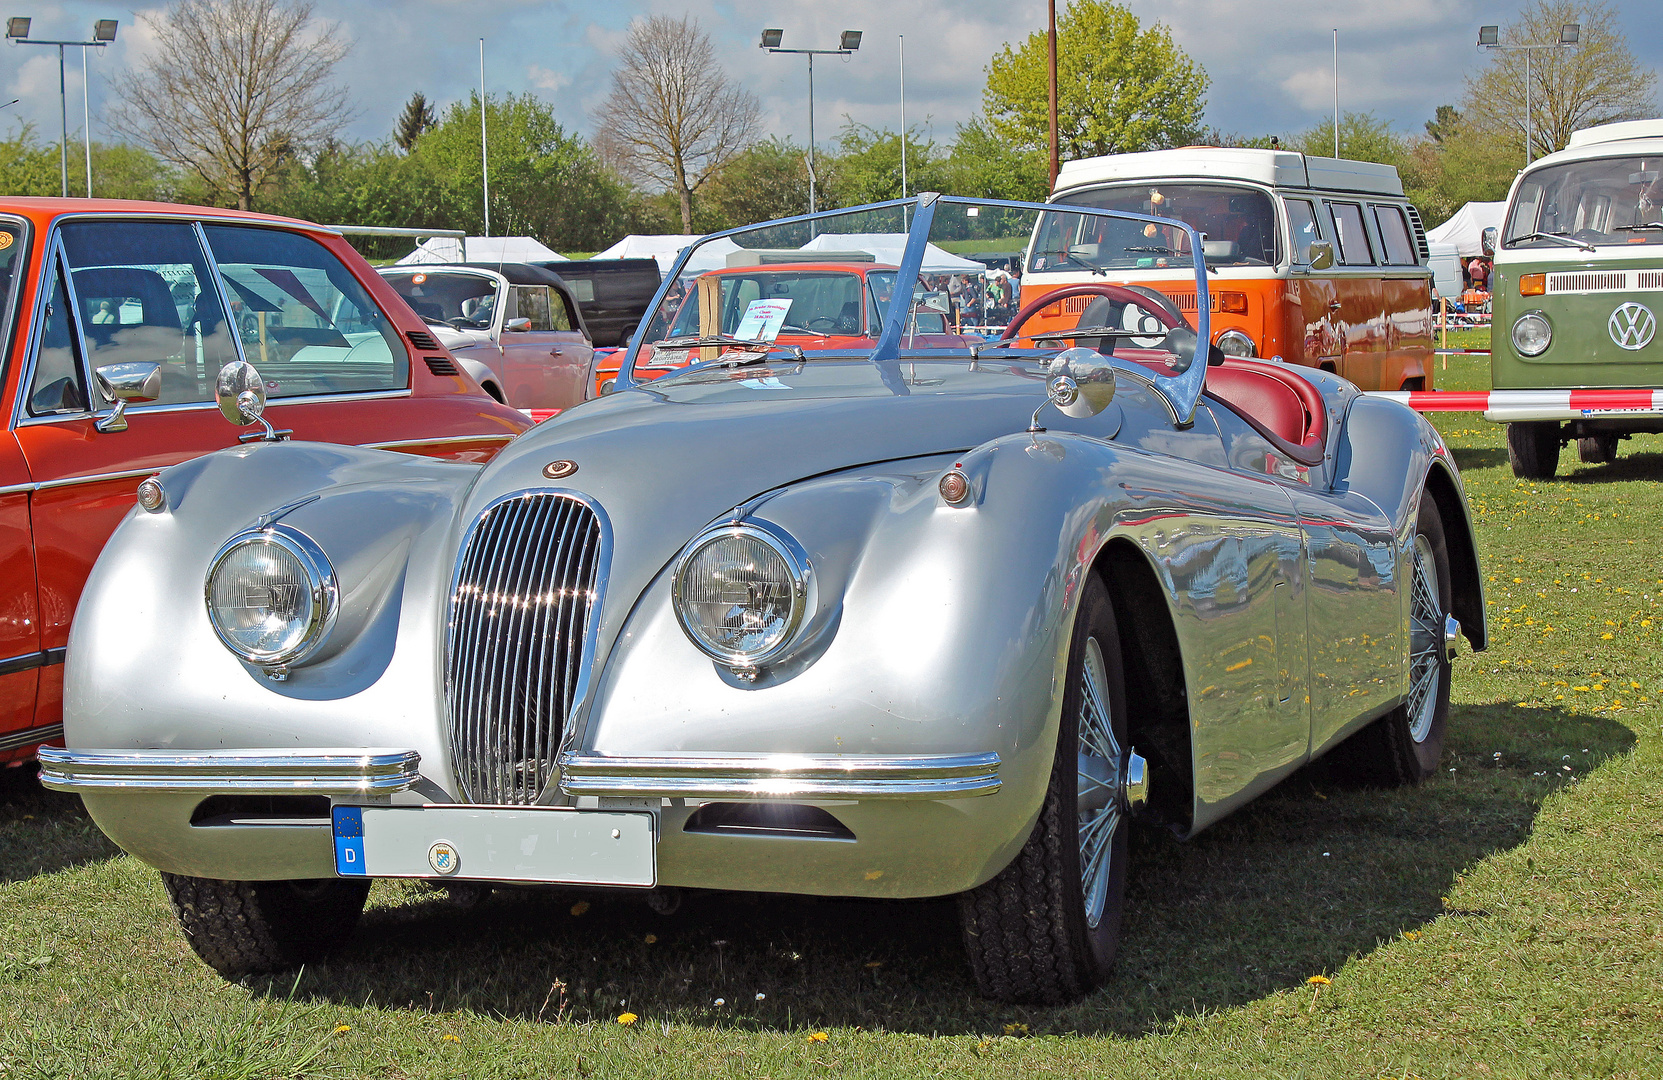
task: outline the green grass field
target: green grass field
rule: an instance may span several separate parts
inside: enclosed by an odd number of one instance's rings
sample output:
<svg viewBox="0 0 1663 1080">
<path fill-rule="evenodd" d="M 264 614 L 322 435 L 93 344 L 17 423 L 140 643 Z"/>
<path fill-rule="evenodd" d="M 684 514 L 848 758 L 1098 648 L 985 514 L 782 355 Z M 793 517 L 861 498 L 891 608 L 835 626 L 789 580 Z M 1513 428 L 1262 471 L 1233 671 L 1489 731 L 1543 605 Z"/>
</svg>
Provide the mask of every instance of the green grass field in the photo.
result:
<svg viewBox="0 0 1663 1080">
<path fill-rule="evenodd" d="M 960 1076 L 1521 1077 L 1655 1077 L 1663 1073 L 1663 618 L 1663 568 L 1652 548 L 1663 530 L 1663 438 L 1633 439 L 1613 466 L 1580 466 L 1568 451 L 1557 482 L 1516 483 L 1507 468 L 1501 430 L 1473 415 L 1439 416 L 1467 479 L 1488 582 L 1493 649 L 1458 660 L 1446 760 L 1436 780 L 1411 791 L 1356 790 L 1314 766 L 1191 843 L 1137 836 L 1123 948 L 1113 982 L 1084 1002 L 1059 1009 L 997 1007 L 976 998 L 959 945 L 952 903 L 835 902 L 731 895 L 701 895 L 667 918 L 628 898 L 567 893 L 495 897 L 469 911 L 421 888 L 379 884 L 355 942 L 326 965 L 243 986 L 225 983 L 194 959 L 176 928 L 155 873 L 111 848 L 71 799 L 43 793 L 13 773 L 0 792 L 0 1077 L 869 1077 Z M 1453 389 L 1486 385 L 1483 358 L 1452 358 L 1438 383 Z"/>
</svg>

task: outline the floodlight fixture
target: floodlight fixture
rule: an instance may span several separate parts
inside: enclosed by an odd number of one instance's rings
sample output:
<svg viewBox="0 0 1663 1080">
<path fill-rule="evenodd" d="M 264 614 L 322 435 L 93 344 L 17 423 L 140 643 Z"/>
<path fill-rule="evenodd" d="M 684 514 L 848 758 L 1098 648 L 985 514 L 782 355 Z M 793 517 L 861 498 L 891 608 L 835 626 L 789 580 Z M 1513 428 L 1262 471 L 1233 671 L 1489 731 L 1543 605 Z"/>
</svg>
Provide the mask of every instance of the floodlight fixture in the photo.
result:
<svg viewBox="0 0 1663 1080">
<path fill-rule="evenodd" d="M 1580 24 L 1573 23 L 1562 26 L 1559 44 L 1565 46 L 1578 44 L 1580 36 Z"/>
<path fill-rule="evenodd" d="M 7 21 L 6 38 L 14 40 L 28 39 L 32 20 L 28 17 L 10 17 Z"/>
<path fill-rule="evenodd" d="M 859 49 L 863 32 L 858 30 L 846 30 L 841 33 L 839 49 L 843 51 L 851 52 Z"/>
<path fill-rule="evenodd" d="M 766 49 L 776 49 L 780 47 L 783 39 L 783 29 L 769 28 L 762 31 L 759 47 Z"/>
<path fill-rule="evenodd" d="M 1488 25 L 1479 27 L 1479 35 L 1477 45 L 1482 46 L 1494 46 L 1499 44 L 1499 25 Z"/>
<path fill-rule="evenodd" d="M 118 20 L 112 19 L 100 19 L 95 21 L 93 32 L 93 40 L 99 42 L 112 42 L 116 39 L 118 24 Z"/>
</svg>

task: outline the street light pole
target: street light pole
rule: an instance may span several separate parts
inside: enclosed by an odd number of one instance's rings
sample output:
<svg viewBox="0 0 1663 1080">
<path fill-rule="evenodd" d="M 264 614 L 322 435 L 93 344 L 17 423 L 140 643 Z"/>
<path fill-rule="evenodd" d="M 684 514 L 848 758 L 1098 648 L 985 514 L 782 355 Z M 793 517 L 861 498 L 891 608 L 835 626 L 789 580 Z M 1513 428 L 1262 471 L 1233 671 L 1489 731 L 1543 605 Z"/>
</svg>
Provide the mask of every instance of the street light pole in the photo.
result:
<svg viewBox="0 0 1663 1080">
<path fill-rule="evenodd" d="M 817 181 L 814 157 L 813 60 L 815 55 L 849 55 L 859 48 L 863 31 L 853 30 L 843 30 L 840 40 L 840 47 L 836 49 L 788 49 L 780 47 L 784 30 L 770 28 L 762 31 L 759 47 L 771 53 L 799 54 L 808 56 L 809 119 L 808 128 L 809 143 L 807 157 L 809 180 L 809 214 L 817 213 Z"/>
<path fill-rule="evenodd" d="M 119 20 L 103 19 L 95 21 L 92 40 L 79 41 L 69 40 L 32 40 L 28 38 L 32 20 L 27 17 L 12 17 L 7 20 L 6 37 L 15 44 L 37 44 L 58 47 L 60 78 L 60 114 L 61 128 L 60 151 L 61 195 L 68 197 L 67 170 L 67 97 L 65 63 L 65 48 L 70 47 L 82 48 L 83 72 L 85 77 L 85 49 L 91 47 L 103 48 L 115 40 Z M 90 113 L 89 106 L 87 140 L 87 190 L 90 198 L 91 190 Z M 83 94 L 88 92 L 84 79 Z"/>
<path fill-rule="evenodd" d="M 1525 91 L 1525 133 L 1526 165 L 1534 161 L 1534 123 L 1532 93 L 1532 55 L 1534 51 L 1573 47 L 1580 43 L 1580 23 L 1562 24 L 1559 42 L 1543 45 L 1502 44 L 1499 40 L 1499 27 L 1495 25 L 1480 26 L 1477 46 L 1494 51 L 1521 51 L 1525 53 L 1526 68 Z"/>
</svg>

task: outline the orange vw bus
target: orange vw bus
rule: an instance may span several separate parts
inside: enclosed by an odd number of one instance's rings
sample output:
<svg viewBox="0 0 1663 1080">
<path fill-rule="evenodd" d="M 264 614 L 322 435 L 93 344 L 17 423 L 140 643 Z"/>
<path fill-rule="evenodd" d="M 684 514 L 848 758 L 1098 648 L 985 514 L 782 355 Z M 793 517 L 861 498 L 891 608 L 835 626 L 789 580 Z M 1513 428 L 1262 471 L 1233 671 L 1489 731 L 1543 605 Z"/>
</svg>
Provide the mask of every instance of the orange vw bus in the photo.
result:
<svg viewBox="0 0 1663 1080">
<path fill-rule="evenodd" d="M 1395 167 L 1277 150 L 1191 147 L 1072 161 L 1062 166 L 1051 201 L 1179 219 L 1204 235 L 1214 342 L 1227 355 L 1262 358 L 1332 370 L 1366 390 L 1432 389 L 1433 325 L 1427 245 L 1419 216 L 1405 198 Z M 1024 303 L 1064 284 L 1105 282 L 1157 289 L 1188 314 L 1195 311 L 1194 281 L 1177 268 L 1192 265 L 1182 229 L 1061 214 L 1041 218 L 1030 241 L 1021 288 Z M 1024 327 L 1035 334 L 1073 326 L 1090 296 L 1055 304 Z"/>
</svg>

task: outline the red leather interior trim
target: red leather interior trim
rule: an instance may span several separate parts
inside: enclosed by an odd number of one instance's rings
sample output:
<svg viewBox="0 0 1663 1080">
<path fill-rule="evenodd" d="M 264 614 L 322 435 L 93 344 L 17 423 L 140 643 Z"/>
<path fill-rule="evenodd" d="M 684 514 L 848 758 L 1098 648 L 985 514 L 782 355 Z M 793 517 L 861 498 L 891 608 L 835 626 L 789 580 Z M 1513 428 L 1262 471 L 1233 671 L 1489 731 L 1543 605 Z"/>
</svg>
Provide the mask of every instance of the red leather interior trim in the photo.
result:
<svg viewBox="0 0 1663 1080">
<path fill-rule="evenodd" d="M 1327 405 L 1316 387 L 1280 365 L 1232 358 L 1223 365 L 1207 369 L 1206 395 L 1227 406 L 1288 457 L 1303 464 L 1316 466 L 1322 459 Z"/>
</svg>

